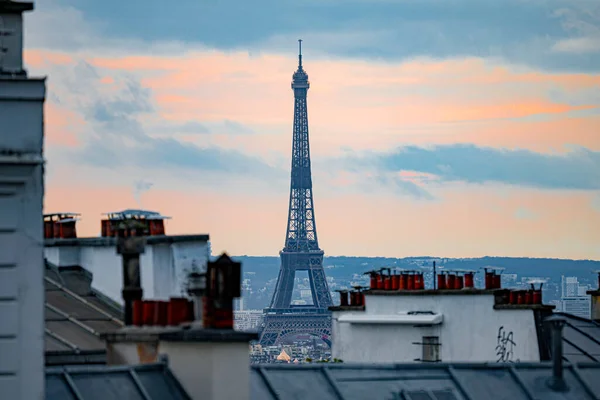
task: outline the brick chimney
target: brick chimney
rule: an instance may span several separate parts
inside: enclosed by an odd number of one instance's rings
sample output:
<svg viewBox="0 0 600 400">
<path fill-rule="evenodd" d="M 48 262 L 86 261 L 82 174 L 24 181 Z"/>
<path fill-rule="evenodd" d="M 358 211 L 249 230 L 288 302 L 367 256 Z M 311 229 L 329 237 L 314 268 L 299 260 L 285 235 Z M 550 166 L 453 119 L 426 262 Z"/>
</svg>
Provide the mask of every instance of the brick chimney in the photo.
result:
<svg viewBox="0 0 600 400">
<path fill-rule="evenodd" d="M 250 389 L 249 342 L 258 339 L 257 333 L 238 332 L 233 329 L 233 299 L 241 295 L 241 263 L 235 262 L 224 253 L 216 261 L 208 263 L 206 271 L 191 272 L 188 293 L 194 298 L 193 302 L 185 298 L 171 299 L 167 306 L 167 317 L 163 319 L 158 300 L 138 300 L 133 306 L 131 322 L 125 328 L 105 335 L 107 346 L 107 363 L 113 365 L 124 364 L 155 363 L 163 360 L 168 362 L 170 369 L 192 399 L 225 400 L 248 400 Z"/>
<path fill-rule="evenodd" d="M 55 213 L 53 214 L 43 214 L 44 222 L 44 239 L 72 239 L 77 238 L 76 224 L 81 214 L 75 213 Z"/>
</svg>

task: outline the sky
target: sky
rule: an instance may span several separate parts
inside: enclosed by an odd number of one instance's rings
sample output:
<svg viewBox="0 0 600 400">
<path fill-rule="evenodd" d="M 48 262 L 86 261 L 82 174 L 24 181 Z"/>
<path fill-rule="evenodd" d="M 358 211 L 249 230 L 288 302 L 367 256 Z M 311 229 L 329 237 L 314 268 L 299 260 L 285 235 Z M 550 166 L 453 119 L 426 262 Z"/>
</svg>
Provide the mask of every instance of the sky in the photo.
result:
<svg viewBox="0 0 600 400">
<path fill-rule="evenodd" d="M 285 240 L 290 173 L 293 108 L 292 75 L 297 66 L 297 39 L 303 38 L 303 64 L 309 76 L 308 109 L 316 224 L 321 248 L 329 255 L 402 257 L 427 255 L 443 257 L 520 256 L 600 260 L 600 2 L 593 0 L 307 0 L 296 2 L 276 0 L 183 0 L 175 2 L 153 1 L 37 0 L 35 11 L 25 15 L 25 60 L 30 76 L 47 76 L 45 156 L 47 160 L 45 212 L 80 212 L 79 236 L 99 235 L 101 213 L 131 208 L 150 209 L 171 217 L 166 227 L 169 234 L 209 233 L 214 254 L 223 251 L 236 255 L 277 255 Z"/>
</svg>

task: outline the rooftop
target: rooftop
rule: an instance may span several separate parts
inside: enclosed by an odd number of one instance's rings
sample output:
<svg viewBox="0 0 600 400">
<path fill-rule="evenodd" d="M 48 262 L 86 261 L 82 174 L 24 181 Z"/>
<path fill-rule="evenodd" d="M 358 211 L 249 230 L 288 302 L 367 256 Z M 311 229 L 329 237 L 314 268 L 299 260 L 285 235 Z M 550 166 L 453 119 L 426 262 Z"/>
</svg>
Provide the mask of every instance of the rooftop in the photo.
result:
<svg viewBox="0 0 600 400">
<path fill-rule="evenodd" d="M 145 400 L 186 400 L 190 399 L 174 376 L 164 363 L 132 366 L 92 366 L 54 367 L 46 368 L 46 400 L 101 400 L 114 399 Z"/>
<path fill-rule="evenodd" d="M 105 343 L 99 336 L 104 333 L 115 330 L 123 326 L 120 306 L 116 304 L 91 288 L 91 274 L 80 267 L 60 268 L 46 262 L 45 275 L 45 338 L 46 360 L 47 364 L 54 364 L 96 362 L 105 362 Z"/>
<path fill-rule="evenodd" d="M 555 313 L 566 318 L 567 322 L 563 330 L 563 358 L 571 363 L 578 362 L 593 362 L 600 363 L 600 324 L 591 320 L 564 313 Z"/>
<path fill-rule="evenodd" d="M 116 247 L 117 242 L 117 238 L 113 237 L 84 237 L 68 239 L 61 238 L 55 239 L 44 239 L 44 247 L 76 246 L 99 247 Z M 206 242 L 210 239 L 208 234 L 197 234 L 193 235 L 164 235 L 146 236 L 146 244 L 150 245 L 176 243 L 189 242 Z"/>
<path fill-rule="evenodd" d="M 523 400 L 540 399 L 548 400 L 575 399 L 579 400 L 596 399 L 600 389 L 600 365 L 595 363 L 565 364 L 564 375 L 569 390 L 565 392 L 552 391 L 545 382 L 552 376 L 552 363 L 484 364 L 415 364 L 395 364 L 349 365 L 336 363 L 303 365 L 283 364 L 253 365 L 251 369 L 251 399 L 272 399 L 357 400 L 367 399 L 460 400 L 483 399 Z"/>
</svg>

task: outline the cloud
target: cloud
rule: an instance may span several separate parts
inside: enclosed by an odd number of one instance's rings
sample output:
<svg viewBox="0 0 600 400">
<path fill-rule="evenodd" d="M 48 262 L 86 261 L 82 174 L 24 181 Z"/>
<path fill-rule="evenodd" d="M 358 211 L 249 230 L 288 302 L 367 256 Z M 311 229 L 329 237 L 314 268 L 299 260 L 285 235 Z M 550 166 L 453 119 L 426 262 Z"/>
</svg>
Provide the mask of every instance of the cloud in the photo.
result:
<svg viewBox="0 0 600 400">
<path fill-rule="evenodd" d="M 395 174 L 377 174 L 373 182 L 384 186 L 391 187 L 393 191 L 401 195 L 404 195 L 419 200 L 433 200 L 434 196 L 422 187 L 411 181 Z"/>
<path fill-rule="evenodd" d="M 78 164 L 91 165 L 104 168 L 137 167 L 148 171 L 167 168 L 191 171 L 217 172 L 223 174 L 231 174 L 277 178 L 284 176 L 282 172 L 266 164 L 258 158 L 230 149 L 224 149 L 209 143 L 202 145 L 179 140 L 168 134 L 178 128 L 177 123 L 160 136 L 149 135 L 145 125 L 158 121 L 164 125 L 164 120 L 156 117 L 156 110 L 151 89 L 142 86 L 133 76 L 127 74 L 111 79 L 109 85 L 102 83 L 102 72 L 87 62 L 81 60 L 69 68 L 63 69 L 63 85 L 57 88 L 62 102 L 71 106 L 74 111 L 82 115 L 85 123 L 78 135 L 82 145 L 64 149 L 64 155 Z M 196 122 L 187 122 L 178 126 L 185 129 L 198 131 L 204 129 Z M 242 126 L 226 120 L 225 125 L 234 130 L 243 130 Z"/>
<path fill-rule="evenodd" d="M 560 39 L 553 45 L 552 49 L 556 52 L 568 53 L 572 55 L 582 55 L 600 53 L 600 7 L 582 2 L 577 8 L 567 8 L 556 10 L 555 15 L 560 18 L 565 29 L 575 37 Z"/>
<path fill-rule="evenodd" d="M 234 121 L 226 119 L 224 122 L 224 127 L 227 132 L 242 134 L 253 133 L 253 130 L 245 126 L 244 125 Z"/>
<path fill-rule="evenodd" d="M 426 148 L 411 146 L 405 146 L 388 153 L 373 153 L 365 156 L 359 160 L 355 159 L 348 159 L 350 168 L 360 168 L 366 165 L 382 171 L 414 171 L 436 175 L 443 182 L 463 182 L 481 184 L 492 182 L 549 189 L 600 190 L 600 153 L 583 148 L 579 148 L 563 155 L 537 153 L 526 150 L 508 150 L 456 144 Z"/>
<path fill-rule="evenodd" d="M 523 207 L 519 207 L 515 212 L 514 216 L 518 219 L 527 220 L 531 220 L 536 218 L 537 216 L 534 212 L 527 208 Z"/>
<path fill-rule="evenodd" d="M 167 52 L 182 51 L 189 46 L 214 48 L 227 51 L 242 50 L 255 54 L 275 52 L 291 55 L 296 52 L 295 40 L 300 37 L 306 39 L 306 51 L 314 56 L 368 59 L 402 60 L 423 56 L 439 58 L 460 57 L 499 57 L 513 62 L 551 69 L 597 70 L 599 57 L 548 51 L 554 47 L 559 48 L 573 48 L 571 25 L 565 23 L 563 9 L 579 11 L 585 3 L 568 0 L 535 1 L 505 0 L 501 2 L 476 0 L 380 1 L 321 1 L 285 2 L 270 0 L 259 0 L 249 3 L 239 0 L 183 0 L 166 15 L 158 0 L 148 0 L 144 7 L 110 0 L 100 2 L 65 0 L 59 4 L 49 0 L 38 5 L 39 11 L 32 15 L 27 34 L 32 47 L 75 50 L 100 48 L 123 52 L 123 47 L 142 49 L 156 48 L 158 44 Z M 64 23 L 68 19 L 79 34 L 71 35 Z M 589 48 L 591 41 L 584 39 L 583 48 Z M 112 12 L 118 6 L 119 14 Z"/>
<path fill-rule="evenodd" d="M 206 125 L 202 123 L 195 121 L 189 121 L 176 126 L 172 127 L 175 132 L 187 133 L 191 133 L 193 134 L 197 133 L 201 134 L 210 133 L 210 129 L 206 127 Z"/>
</svg>

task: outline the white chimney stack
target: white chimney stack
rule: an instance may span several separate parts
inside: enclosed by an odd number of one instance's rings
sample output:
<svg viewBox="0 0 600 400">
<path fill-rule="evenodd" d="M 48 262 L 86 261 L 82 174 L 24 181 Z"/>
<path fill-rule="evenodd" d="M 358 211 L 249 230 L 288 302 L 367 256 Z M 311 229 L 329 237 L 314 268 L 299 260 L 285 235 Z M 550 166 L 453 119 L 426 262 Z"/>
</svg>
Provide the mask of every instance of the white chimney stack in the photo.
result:
<svg viewBox="0 0 600 400">
<path fill-rule="evenodd" d="M 22 12 L 33 10 L 33 3 L 29 2 L 16 2 L 8 0 L 0 0 L 0 75 L 25 75 L 25 71 L 23 67 L 23 21 Z"/>
<path fill-rule="evenodd" d="M 166 356 L 170 369 L 192 399 L 213 400 L 249 400 L 250 380 L 249 341 L 259 339 L 256 333 L 209 329 L 191 329 L 161 334 L 158 348 L 161 355 Z"/>
</svg>

